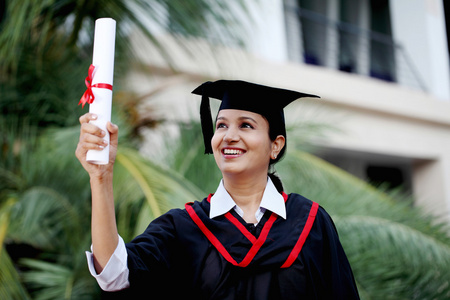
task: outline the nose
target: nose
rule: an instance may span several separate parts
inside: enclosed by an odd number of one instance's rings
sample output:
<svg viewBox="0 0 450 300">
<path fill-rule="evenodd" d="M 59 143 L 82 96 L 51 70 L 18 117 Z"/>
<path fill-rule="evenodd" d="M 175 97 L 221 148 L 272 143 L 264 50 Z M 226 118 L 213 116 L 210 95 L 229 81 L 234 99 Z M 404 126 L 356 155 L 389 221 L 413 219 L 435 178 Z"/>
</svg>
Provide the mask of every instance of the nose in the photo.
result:
<svg viewBox="0 0 450 300">
<path fill-rule="evenodd" d="M 240 138 L 238 130 L 234 126 L 230 126 L 232 127 L 229 127 L 225 134 L 223 138 L 223 141 L 227 143 L 231 143 L 239 141 Z"/>
</svg>

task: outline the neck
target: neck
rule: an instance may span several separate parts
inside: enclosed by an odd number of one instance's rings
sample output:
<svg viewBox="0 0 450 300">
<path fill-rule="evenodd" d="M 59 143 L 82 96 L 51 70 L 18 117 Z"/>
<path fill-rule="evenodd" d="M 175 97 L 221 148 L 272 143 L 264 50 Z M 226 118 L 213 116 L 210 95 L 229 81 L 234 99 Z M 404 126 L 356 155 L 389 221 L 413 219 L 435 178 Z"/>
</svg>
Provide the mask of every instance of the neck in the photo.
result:
<svg viewBox="0 0 450 300">
<path fill-rule="evenodd" d="M 243 178 L 235 176 L 225 176 L 225 173 L 223 178 L 224 182 L 224 186 L 227 191 L 233 199 L 238 206 L 244 211 L 244 220 L 249 223 L 256 223 L 255 214 L 260 205 L 265 188 L 267 184 L 267 174 L 263 174 L 258 176 L 254 176 Z"/>
</svg>

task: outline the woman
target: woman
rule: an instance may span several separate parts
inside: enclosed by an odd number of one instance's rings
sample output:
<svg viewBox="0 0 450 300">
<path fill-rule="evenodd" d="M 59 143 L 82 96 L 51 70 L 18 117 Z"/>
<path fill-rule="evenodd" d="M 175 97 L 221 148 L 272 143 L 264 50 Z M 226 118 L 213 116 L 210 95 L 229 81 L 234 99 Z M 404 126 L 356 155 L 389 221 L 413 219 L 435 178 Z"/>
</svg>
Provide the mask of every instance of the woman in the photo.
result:
<svg viewBox="0 0 450 300">
<path fill-rule="evenodd" d="M 90 175 L 92 194 L 92 253 L 87 253 L 90 271 L 105 291 L 119 291 L 117 295 L 133 294 L 139 296 L 149 293 L 167 298 L 234 299 L 358 299 L 358 293 L 350 266 L 338 238 L 336 230 L 330 217 L 319 205 L 297 194 L 285 195 L 280 179 L 269 171 L 284 154 L 286 147 L 286 133 L 283 108 L 295 99 L 316 96 L 239 81 L 220 80 L 215 82 L 206 82 L 192 92 L 202 96 L 201 115 L 206 154 L 212 152 L 223 177 L 216 192 L 199 202 L 185 204 L 185 209 L 174 209 L 151 222 L 145 232 L 126 245 L 117 233 L 112 188 L 113 165 L 117 147 L 117 126 L 108 123 L 107 128 L 111 135 L 110 162 L 106 167 L 86 163 L 86 152 L 91 149 L 102 149 L 105 145 L 102 137 L 106 134 L 88 122 L 96 117 L 87 113 L 80 118 L 81 128 L 80 141 L 75 154 Z M 221 101 L 214 132 L 209 105 L 209 96 Z"/>
</svg>

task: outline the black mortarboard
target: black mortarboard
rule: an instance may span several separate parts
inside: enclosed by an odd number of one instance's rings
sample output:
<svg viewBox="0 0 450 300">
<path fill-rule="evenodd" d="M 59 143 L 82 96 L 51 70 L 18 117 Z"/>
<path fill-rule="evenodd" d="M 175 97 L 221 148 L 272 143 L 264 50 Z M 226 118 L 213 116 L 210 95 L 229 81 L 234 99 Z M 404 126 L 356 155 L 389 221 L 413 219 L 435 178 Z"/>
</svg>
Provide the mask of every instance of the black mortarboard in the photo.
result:
<svg viewBox="0 0 450 300">
<path fill-rule="evenodd" d="M 266 86 L 243 81 L 218 80 L 214 82 L 206 82 L 195 89 L 192 93 L 203 96 L 200 108 L 201 124 L 203 133 L 205 148 L 205 154 L 212 154 L 211 141 L 213 134 L 213 123 L 210 108 L 209 97 L 222 101 L 219 110 L 226 109 L 234 109 L 250 111 L 260 114 L 267 119 L 271 128 L 275 128 L 279 134 L 286 136 L 283 108 L 296 99 L 304 97 L 314 97 L 318 98 L 318 96 L 294 91 Z"/>
</svg>

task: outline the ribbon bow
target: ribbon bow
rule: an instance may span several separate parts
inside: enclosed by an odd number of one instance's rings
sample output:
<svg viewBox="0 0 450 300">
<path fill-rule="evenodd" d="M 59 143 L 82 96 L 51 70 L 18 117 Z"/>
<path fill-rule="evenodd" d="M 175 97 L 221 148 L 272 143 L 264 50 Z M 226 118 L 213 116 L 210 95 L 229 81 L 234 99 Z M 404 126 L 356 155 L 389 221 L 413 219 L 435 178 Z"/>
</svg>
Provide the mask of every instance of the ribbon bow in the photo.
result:
<svg viewBox="0 0 450 300">
<path fill-rule="evenodd" d="M 111 90 L 113 89 L 113 86 L 109 84 L 103 83 L 99 83 L 92 85 L 93 75 L 95 68 L 95 66 L 91 64 L 88 71 L 88 75 L 85 79 L 85 83 L 87 88 L 80 100 L 78 105 L 82 104 L 82 109 L 86 103 L 92 104 L 95 98 L 95 97 L 92 91 L 92 87 L 99 88 L 103 88 Z"/>
</svg>

